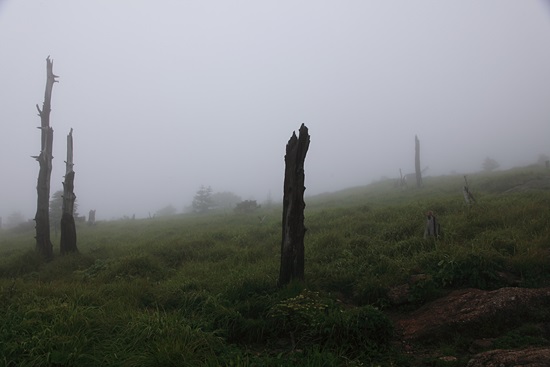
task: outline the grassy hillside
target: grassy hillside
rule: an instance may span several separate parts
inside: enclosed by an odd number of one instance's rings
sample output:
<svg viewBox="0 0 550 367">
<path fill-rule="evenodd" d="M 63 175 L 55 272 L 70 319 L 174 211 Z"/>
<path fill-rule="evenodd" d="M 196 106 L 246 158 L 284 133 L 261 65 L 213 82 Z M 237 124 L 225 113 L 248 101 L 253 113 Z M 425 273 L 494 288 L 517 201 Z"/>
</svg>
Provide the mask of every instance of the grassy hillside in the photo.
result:
<svg viewBox="0 0 550 367">
<path fill-rule="evenodd" d="M 549 171 L 538 167 L 528 167 L 501 172 L 471 175 L 467 178 L 478 203 L 468 208 L 462 197 L 463 176 L 425 177 L 423 188 L 397 188 L 391 180 L 306 199 L 306 282 L 281 289 L 276 288 L 279 266 L 281 231 L 281 209 L 274 207 L 252 215 L 221 213 L 200 216 L 186 215 L 154 219 L 102 222 L 91 228 L 81 223 L 77 229 L 80 254 L 60 257 L 46 264 L 35 254 L 33 229 L 0 230 L 0 365 L 13 366 L 330 366 L 410 365 L 408 358 L 392 346 L 393 326 L 386 312 L 406 312 L 457 288 L 471 287 L 490 289 L 512 285 L 527 287 L 550 285 L 550 208 Z M 412 277 L 419 277 L 404 305 L 395 305 L 387 294 L 392 287 L 409 282 Z M 441 223 L 443 235 L 438 239 L 423 239 L 426 211 L 433 211 Z M 52 238 L 58 251 L 59 238 Z"/>
</svg>

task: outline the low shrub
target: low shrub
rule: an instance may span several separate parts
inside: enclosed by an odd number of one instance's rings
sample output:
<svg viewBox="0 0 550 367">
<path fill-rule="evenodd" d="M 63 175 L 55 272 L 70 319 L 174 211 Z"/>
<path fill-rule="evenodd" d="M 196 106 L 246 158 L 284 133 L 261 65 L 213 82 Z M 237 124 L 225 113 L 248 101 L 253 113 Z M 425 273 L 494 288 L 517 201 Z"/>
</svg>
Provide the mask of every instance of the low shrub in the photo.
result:
<svg viewBox="0 0 550 367">
<path fill-rule="evenodd" d="M 77 277 L 79 272 L 88 268 L 94 264 L 95 260 L 92 256 L 85 254 L 77 253 L 73 253 L 57 257 L 52 261 L 44 263 L 41 268 L 39 274 L 39 280 L 48 282 L 59 279 L 70 280 L 76 272 Z"/>
<path fill-rule="evenodd" d="M 348 354 L 360 351 L 380 351 L 387 347 L 393 336 L 393 326 L 391 322 L 383 312 L 371 306 L 353 307 L 346 309 L 339 303 L 329 298 L 321 296 L 319 292 L 305 290 L 295 297 L 284 300 L 273 306 L 269 313 L 278 337 L 291 339 L 292 343 L 301 348 L 313 345 L 320 345 L 335 350 L 345 349 Z"/>
<path fill-rule="evenodd" d="M 470 287 L 482 289 L 493 289 L 503 285 L 503 280 L 497 274 L 505 269 L 505 264 L 504 259 L 495 252 L 479 252 L 473 253 L 461 250 L 448 253 L 444 253 L 438 252 L 430 254 L 422 259 L 421 268 L 426 269 L 436 283 L 443 288 L 453 288 Z"/>
</svg>

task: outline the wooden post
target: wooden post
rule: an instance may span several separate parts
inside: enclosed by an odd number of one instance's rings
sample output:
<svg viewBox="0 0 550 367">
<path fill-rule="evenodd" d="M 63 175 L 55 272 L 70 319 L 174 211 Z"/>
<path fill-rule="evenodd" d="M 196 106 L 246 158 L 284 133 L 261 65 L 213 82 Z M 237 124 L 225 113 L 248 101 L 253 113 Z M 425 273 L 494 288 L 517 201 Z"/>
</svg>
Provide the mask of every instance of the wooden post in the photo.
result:
<svg viewBox="0 0 550 367">
<path fill-rule="evenodd" d="M 304 162 L 310 142 L 310 137 L 308 133 L 308 129 L 303 123 L 299 130 L 299 137 L 294 133 L 286 145 L 283 207 L 281 256 L 280 273 L 278 283 L 279 287 L 288 284 L 292 279 L 304 280 L 304 238 L 306 230 L 304 226 L 304 215 L 305 203 L 303 198 L 305 190 L 304 181 L 305 183 Z"/>
<path fill-rule="evenodd" d="M 50 187 L 50 182 L 52 166 L 53 136 L 53 130 L 50 126 L 51 96 L 54 82 L 55 84 L 57 76 L 53 74 L 53 62 L 48 55 L 47 62 L 47 79 L 44 100 L 42 110 L 36 105 L 41 121 L 41 150 L 39 156 L 33 156 L 39 163 L 39 172 L 37 184 L 37 209 L 35 217 L 36 227 L 36 247 L 38 251 L 45 259 L 50 260 L 53 258 L 53 247 L 50 237 L 49 207 Z"/>
<path fill-rule="evenodd" d="M 74 217 L 74 203 L 76 199 L 74 192 L 74 179 L 75 173 L 73 169 L 73 138 L 72 134 L 73 130 L 72 127 L 67 137 L 67 149 L 66 172 L 65 179 L 63 183 L 64 192 L 63 193 L 63 198 L 61 226 L 60 251 L 62 255 L 73 252 L 78 252 L 77 245 L 77 239 L 75 222 Z"/>
<path fill-rule="evenodd" d="M 415 164 L 416 180 L 417 186 L 419 189 L 422 185 L 422 175 L 420 165 L 420 145 L 418 137 L 415 134 Z"/>
</svg>

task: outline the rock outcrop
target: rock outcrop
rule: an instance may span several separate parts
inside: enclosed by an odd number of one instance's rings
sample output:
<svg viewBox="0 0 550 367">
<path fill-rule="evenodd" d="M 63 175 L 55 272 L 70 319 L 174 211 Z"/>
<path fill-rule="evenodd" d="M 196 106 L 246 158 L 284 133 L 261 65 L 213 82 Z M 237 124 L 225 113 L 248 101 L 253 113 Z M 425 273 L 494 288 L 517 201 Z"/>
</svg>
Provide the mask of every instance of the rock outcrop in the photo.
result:
<svg viewBox="0 0 550 367">
<path fill-rule="evenodd" d="M 493 325 L 501 327 L 512 327 L 536 317 L 537 311 L 550 307 L 550 288 L 529 289 L 508 287 L 492 291 L 485 291 L 477 289 L 467 289 L 454 291 L 445 297 L 430 303 L 411 313 L 395 321 L 396 327 L 401 334 L 403 339 L 426 339 L 439 338 L 459 332 L 463 332 L 475 337 L 483 337 L 483 335 L 475 335 L 478 331 L 482 333 Z"/>
<path fill-rule="evenodd" d="M 550 364 L 550 347 L 541 347 L 539 348 L 529 348 L 518 350 L 493 350 L 475 355 L 468 363 L 466 367 L 515 367 L 519 366 L 526 367 L 548 367 Z"/>
</svg>

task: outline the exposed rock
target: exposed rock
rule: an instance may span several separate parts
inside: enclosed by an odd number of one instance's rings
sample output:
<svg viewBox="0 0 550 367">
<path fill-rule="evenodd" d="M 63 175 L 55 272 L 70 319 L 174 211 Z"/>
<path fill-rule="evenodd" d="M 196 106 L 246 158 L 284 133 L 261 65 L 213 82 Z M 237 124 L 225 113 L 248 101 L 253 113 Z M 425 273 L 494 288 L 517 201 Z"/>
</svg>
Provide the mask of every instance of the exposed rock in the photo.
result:
<svg viewBox="0 0 550 367">
<path fill-rule="evenodd" d="M 444 357 L 439 357 L 438 359 L 444 362 L 455 362 L 459 359 L 457 357 L 451 356 L 442 356 Z"/>
<path fill-rule="evenodd" d="M 424 339 L 441 337 L 458 332 L 464 332 L 474 336 L 483 337 L 475 334 L 481 326 L 493 323 L 500 326 L 512 326 L 520 322 L 524 322 L 533 317 L 532 312 L 538 308 L 550 306 L 550 288 L 531 289 L 519 288 L 503 288 L 493 291 L 485 291 L 477 289 L 467 289 L 454 291 L 447 296 L 430 303 L 410 314 L 395 321 L 397 329 L 401 332 L 404 339 Z"/>
<path fill-rule="evenodd" d="M 550 347 L 543 347 L 539 348 L 530 348 L 519 350 L 494 350 L 482 353 L 476 355 L 468 362 L 467 367 L 516 367 L 520 366 L 525 367 L 548 367 L 550 364 Z"/>
</svg>

